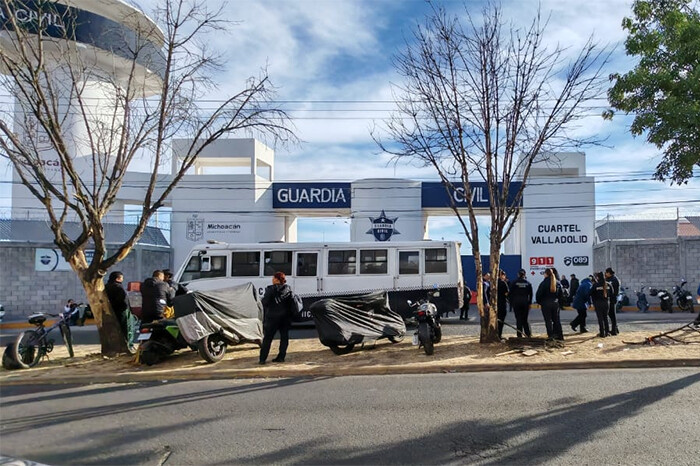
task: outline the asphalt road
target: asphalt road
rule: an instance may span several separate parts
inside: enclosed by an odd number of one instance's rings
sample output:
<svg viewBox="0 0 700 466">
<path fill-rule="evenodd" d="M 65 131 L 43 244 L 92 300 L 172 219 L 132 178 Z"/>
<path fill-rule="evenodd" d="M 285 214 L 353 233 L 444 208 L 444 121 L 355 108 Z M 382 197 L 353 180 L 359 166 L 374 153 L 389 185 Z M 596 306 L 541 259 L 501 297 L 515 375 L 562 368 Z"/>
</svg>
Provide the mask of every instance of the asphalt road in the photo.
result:
<svg viewBox="0 0 700 466">
<path fill-rule="evenodd" d="M 643 314 L 635 312 L 618 313 L 618 322 L 621 331 L 647 331 L 654 332 L 675 329 L 695 319 L 695 314 L 685 313 L 675 313 L 671 314 L 656 312 L 652 312 Z M 467 321 L 460 320 L 453 313 L 449 317 L 443 320 L 443 334 L 448 335 L 468 335 L 477 336 L 480 329 L 478 319 Z M 95 326 L 86 326 L 84 327 L 71 327 L 74 340 L 74 344 L 98 344 L 99 341 Z M 539 309 L 532 309 L 529 320 L 535 333 L 545 334 L 546 332 L 541 313 Z M 293 328 L 290 338 L 316 338 L 317 334 L 313 326 L 302 326 Z M 8 343 L 14 341 L 16 335 L 24 330 L 14 329 L 0 329 L 0 346 L 4 347 Z M 575 311 L 567 310 L 560 313 L 565 332 L 569 332 L 568 323 L 572 321 L 576 315 Z M 597 323 L 594 312 L 588 312 L 587 328 L 592 332 L 597 332 Z M 515 319 L 513 313 L 508 313 L 505 322 L 515 327 Z M 53 337 L 57 344 L 62 344 L 62 338 L 57 328 L 53 333 Z M 516 333 L 513 329 L 506 327 L 504 331 L 504 338 Z M 474 306 L 470 312 L 471 317 L 477 316 Z"/>
<path fill-rule="evenodd" d="M 698 464 L 700 421 L 700 372 L 696 369 L 607 370 L 352 377 L 313 379 L 275 379 L 117 384 L 85 386 L 1 386 L 0 454 L 51 464 L 115 464 L 174 465 L 299 463 L 306 464 L 613 464 Z"/>
</svg>

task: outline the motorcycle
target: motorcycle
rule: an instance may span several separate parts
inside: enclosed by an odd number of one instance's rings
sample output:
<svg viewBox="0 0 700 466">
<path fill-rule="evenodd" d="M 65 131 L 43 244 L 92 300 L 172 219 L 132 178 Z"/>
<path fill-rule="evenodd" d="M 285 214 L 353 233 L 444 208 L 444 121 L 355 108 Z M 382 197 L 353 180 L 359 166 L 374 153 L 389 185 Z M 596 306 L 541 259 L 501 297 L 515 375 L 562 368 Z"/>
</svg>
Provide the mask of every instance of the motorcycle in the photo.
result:
<svg viewBox="0 0 700 466">
<path fill-rule="evenodd" d="M 694 311 L 694 301 L 692 293 L 688 290 L 684 288 L 687 283 L 686 279 L 681 281 L 680 285 L 673 287 L 673 294 L 676 299 L 676 303 L 681 310 L 693 313 Z"/>
<path fill-rule="evenodd" d="M 189 348 L 196 351 L 196 347 L 188 344 L 181 334 L 180 329 L 176 321 L 172 319 L 162 319 L 147 323 L 141 323 L 140 330 L 137 339 L 139 345 L 137 353 L 140 362 L 150 366 L 158 363 L 177 350 L 189 347 Z"/>
<path fill-rule="evenodd" d="M 617 313 L 621 312 L 622 308 L 625 306 L 629 306 L 630 303 L 629 298 L 627 295 L 627 288 L 625 287 L 620 287 L 620 289 L 619 293 L 617 297 L 616 306 L 616 311 Z"/>
<path fill-rule="evenodd" d="M 672 297 L 667 290 L 654 288 L 650 288 L 649 292 L 650 296 L 654 296 L 659 298 L 660 302 L 661 311 L 671 313 L 673 312 L 673 302 Z"/>
<path fill-rule="evenodd" d="M 640 312 L 644 313 L 648 312 L 649 306 L 646 295 L 643 290 L 645 288 L 642 284 L 639 291 L 635 291 L 636 297 L 637 298 L 636 305 L 639 311 Z"/>
<path fill-rule="evenodd" d="M 436 305 L 429 301 L 431 297 L 439 297 L 439 292 L 435 291 L 429 293 L 427 298 L 421 300 L 415 303 L 408 301 L 409 307 L 414 307 L 418 308 L 414 312 L 418 326 L 416 331 L 413 336 L 413 344 L 424 348 L 426 355 L 432 355 L 434 352 L 434 344 L 440 342 L 442 334 L 438 311 Z"/>
</svg>

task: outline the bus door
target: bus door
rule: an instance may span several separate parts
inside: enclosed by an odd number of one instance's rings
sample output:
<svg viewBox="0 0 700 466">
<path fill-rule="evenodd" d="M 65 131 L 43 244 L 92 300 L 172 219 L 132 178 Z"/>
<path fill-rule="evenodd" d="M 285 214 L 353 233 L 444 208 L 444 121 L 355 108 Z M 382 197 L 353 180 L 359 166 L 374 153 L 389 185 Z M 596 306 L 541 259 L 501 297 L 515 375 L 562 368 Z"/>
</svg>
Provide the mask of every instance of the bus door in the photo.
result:
<svg viewBox="0 0 700 466">
<path fill-rule="evenodd" d="M 421 251 L 418 249 L 402 249 L 397 251 L 397 266 L 394 271 L 394 288 L 407 290 L 410 289 L 419 289 L 423 287 L 423 274 L 421 270 Z"/>
<path fill-rule="evenodd" d="M 302 296 L 306 296 L 315 295 L 322 291 L 322 282 L 319 276 L 319 255 L 318 251 L 294 251 L 294 260 L 295 268 L 293 276 L 294 276 L 292 285 L 294 292 Z"/>
</svg>

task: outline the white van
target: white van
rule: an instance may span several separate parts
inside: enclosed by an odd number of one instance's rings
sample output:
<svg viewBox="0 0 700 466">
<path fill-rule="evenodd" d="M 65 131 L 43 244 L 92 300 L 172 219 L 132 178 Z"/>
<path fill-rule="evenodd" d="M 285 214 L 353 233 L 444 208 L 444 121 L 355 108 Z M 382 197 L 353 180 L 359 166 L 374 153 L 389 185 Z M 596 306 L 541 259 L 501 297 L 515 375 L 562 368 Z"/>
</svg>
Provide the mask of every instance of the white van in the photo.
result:
<svg viewBox="0 0 700 466">
<path fill-rule="evenodd" d="M 174 277 L 175 281 L 184 285 L 190 290 L 208 290 L 252 282 L 262 294 L 276 271 L 286 273 L 288 285 L 304 300 L 304 319 L 312 319 L 306 308 L 316 300 L 338 296 L 383 290 L 388 292 L 391 307 L 407 319 L 411 311 L 406 302 L 409 299 L 415 301 L 426 296 L 427 292 L 438 288 L 441 296 L 433 300 L 442 314 L 461 308 L 463 301 L 463 281 L 459 243 L 446 241 L 416 241 L 412 242 L 312 243 L 275 243 L 233 244 L 214 242 L 195 246 Z"/>
</svg>

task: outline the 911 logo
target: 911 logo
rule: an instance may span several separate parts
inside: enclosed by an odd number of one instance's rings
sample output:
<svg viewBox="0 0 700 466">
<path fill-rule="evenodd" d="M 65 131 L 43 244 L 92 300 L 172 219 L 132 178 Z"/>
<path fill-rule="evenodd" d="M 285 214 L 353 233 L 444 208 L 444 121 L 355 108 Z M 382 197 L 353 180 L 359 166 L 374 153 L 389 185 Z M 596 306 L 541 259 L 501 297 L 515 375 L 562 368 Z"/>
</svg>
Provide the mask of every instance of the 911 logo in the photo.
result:
<svg viewBox="0 0 700 466">
<path fill-rule="evenodd" d="M 587 256 L 572 256 L 570 257 L 565 257 L 564 260 L 564 264 L 567 266 L 588 266 L 589 264 L 589 257 Z"/>
<path fill-rule="evenodd" d="M 530 257 L 530 266 L 553 266 L 554 264 L 554 257 Z"/>
</svg>

